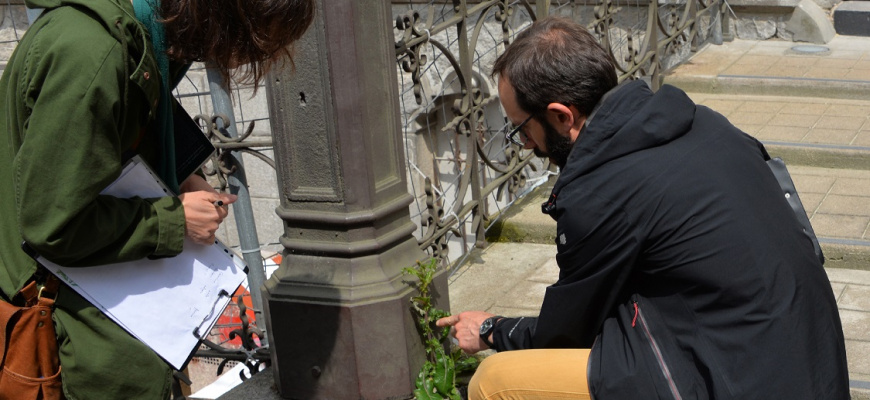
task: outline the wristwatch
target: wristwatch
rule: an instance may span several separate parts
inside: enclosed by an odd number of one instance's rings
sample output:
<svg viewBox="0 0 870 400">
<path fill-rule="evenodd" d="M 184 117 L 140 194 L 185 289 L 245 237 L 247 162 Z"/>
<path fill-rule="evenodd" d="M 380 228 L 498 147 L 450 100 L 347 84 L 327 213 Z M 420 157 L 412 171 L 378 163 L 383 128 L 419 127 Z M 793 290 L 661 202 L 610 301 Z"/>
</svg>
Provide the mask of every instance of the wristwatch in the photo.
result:
<svg viewBox="0 0 870 400">
<path fill-rule="evenodd" d="M 479 331 L 479 335 L 481 339 L 489 348 L 493 348 L 494 344 L 488 339 L 493 332 L 496 325 L 497 321 L 503 318 L 503 316 L 494 316 L 486 319 L 481 325 Z"/>
</svg>

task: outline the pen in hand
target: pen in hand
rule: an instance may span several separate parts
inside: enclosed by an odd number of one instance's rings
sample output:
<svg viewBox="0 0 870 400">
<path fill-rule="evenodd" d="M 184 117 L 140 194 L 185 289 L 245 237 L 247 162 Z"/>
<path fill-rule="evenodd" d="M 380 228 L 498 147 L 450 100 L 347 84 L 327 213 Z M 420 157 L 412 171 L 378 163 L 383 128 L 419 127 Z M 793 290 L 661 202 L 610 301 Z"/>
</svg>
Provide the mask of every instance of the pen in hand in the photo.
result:
<svg viewBox="0 0 870 400">
<path fill-rule="evenodd" d="M 221 200 L 216 200 L 218 201 L 213 202 L 214 205 L 218 207 L 222 207 L 224 204 L 225 203 Z"/>
</svg>

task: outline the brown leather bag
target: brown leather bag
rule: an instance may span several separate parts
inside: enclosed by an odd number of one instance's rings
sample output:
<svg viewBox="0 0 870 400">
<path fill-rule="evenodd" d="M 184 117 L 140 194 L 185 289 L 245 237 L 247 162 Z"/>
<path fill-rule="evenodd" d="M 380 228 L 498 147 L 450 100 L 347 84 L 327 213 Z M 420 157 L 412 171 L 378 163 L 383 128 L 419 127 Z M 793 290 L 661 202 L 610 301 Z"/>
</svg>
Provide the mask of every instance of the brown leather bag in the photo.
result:
<svg viewBox="0 0 870 400">
<path fill-rule="evenodd" d="M 24 307 L 19 307 L 0 300 L 0 353 L 0 400 L 35 400 L 46 400 L 63 399 L 57 343 L 52 316 L 54 301 L 52 297 L 56 295 L 59 282 L 51 275 L 41 290 L 34 281 L 24 287 L 16 296 L 24 300 Z"/>
</svg>

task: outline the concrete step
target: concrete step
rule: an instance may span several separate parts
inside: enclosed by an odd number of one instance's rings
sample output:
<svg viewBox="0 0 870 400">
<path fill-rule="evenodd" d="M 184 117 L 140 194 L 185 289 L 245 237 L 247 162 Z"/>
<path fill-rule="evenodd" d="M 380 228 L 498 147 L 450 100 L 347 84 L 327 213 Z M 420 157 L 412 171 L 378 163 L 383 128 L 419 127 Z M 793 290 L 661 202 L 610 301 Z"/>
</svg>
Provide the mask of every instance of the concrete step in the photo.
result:
<svg viewBox="0 0 870 400">
<path fill-rule="evenodd" d="M 870 42 L 862 37 L 837 35 L 825 45 L 817 45 L 776 40 L 758 41 L 736 40 L 719 45 L 708 45 L 683 64 L 665 73 L 664 82 L 679 87 L 688 92 L 724 94 L 807 97 L 863 100 L 870 99 Z"/>
<path fill-rule="evenodd" d="M 833 19 L 835 31 L 841 35 L 859 36 L 866 37 L 870 36 L 870 2 L 864 1 L 853 1 L 845 1 L 839 4 L 833 12 Z"/>
</svg>

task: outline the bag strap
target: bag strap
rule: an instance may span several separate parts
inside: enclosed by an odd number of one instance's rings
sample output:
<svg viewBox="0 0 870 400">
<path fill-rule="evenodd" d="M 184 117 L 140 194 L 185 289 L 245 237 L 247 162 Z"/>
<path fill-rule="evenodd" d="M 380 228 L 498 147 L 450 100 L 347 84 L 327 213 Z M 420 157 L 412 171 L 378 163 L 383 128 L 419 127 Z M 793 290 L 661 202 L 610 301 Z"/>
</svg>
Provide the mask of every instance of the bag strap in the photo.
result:
<svg viewBox="0 0 870 400">
<path fill-rule="evenodd" d="M 793 210 L 798 221 L 803 229 L 803 232 L 808 236 L 812 243 L 813 249 L 821 264 L 824 265 L 825 259 L 818 240 L 816 236 L 797 192 L 796 188 L 784 162 L 781 158 L 771 158 L 761 142 L 755 139 L 763 157 L 778 183 L 783 192 L 787 202 Z"/>
<path fill-rule="evenodd" d="M 15 319 L 21 308 L 4 301 L 0 301 L 0 365 L 4 365 L 7 346 L 7 333 L 11 324 L 10 323 Z"/>
</svg>

